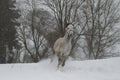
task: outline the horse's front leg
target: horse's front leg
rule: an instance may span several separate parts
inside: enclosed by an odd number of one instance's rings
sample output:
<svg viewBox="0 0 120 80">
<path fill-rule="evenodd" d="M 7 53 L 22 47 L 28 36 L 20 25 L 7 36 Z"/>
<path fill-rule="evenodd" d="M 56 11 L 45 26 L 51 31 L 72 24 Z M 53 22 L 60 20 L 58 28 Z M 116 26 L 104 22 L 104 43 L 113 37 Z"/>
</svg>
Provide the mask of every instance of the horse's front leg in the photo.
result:
<svg viewBox="0 0 120 80">
<path fill-rule="evenodd" d="M 58 69 L 61 65 L 62 61 L 61 57 L 58 57 L 58 67 L 57 65 Z"/>
<path fill-rule="evenodd" d="M 65 71 L 63 69 L 63 65 L 65 62 L 65 61 L 64 57 L 60 57 L 58 60 L 58 68 L 57 69 L 61 71 Z"/>
</svg>

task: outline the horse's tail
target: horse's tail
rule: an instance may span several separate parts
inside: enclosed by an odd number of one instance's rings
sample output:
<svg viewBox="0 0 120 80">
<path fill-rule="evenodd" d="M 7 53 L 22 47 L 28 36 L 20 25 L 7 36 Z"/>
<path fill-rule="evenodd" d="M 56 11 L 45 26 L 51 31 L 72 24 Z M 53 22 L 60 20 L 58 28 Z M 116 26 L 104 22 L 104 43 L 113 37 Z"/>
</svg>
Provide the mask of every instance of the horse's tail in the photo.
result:
<svg viewBox="0 0 120 80">
<path fill-rule="evenodd" d="M 55 55 L 55 52 L 53 48 L 52 47 L 53 55 Z"/>
</svg>

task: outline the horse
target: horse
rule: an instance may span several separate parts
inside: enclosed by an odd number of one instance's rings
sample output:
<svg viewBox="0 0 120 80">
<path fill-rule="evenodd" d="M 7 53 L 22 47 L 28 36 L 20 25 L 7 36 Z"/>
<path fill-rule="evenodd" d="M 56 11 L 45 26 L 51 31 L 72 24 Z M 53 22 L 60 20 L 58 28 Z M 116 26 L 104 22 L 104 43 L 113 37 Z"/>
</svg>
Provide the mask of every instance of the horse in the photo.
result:
<svg viewBox="0 0 120 80">
<path fill-rule="evenodd" d="M 74 28 L 73 24 L 69 24 L 66 28 L 65 31 L 66 29 L 65 35 L 62 37 L 57 39 L 55 43 L 54 44 L 53 49 L 58 58 L 58 69 L 61 65 L 61 67 L 64 67 L 67 57 L 68 58 L 71 51 L 72 45 L 71 41 L 72 41 L 73 36 L 74 32 Z"/>
</svg>

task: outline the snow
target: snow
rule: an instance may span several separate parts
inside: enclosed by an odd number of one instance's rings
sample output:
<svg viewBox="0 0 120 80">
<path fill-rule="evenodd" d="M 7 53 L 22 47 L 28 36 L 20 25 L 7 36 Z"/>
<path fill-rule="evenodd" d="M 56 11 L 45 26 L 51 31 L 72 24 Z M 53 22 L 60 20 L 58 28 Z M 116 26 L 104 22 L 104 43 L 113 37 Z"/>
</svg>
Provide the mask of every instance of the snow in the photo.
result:
<svg viewBox="0 0 120 80">
<path fill-rule="evenodd" d="M 116 57 L 118 58 L 114 58 L 99 60 L 90 60 L 82 61 L 68 60 L 64 68 L 63 67 L 63 71 L 57 70 L 56 65 L 57 67 L 57 63 L 55 58 L 53 62 L 50 61 L 50 59 L 40 61 L 39 63 L 23 64 L 0 64 L 0 80 L 120 80 L 120 57 Z"/>
</svg>

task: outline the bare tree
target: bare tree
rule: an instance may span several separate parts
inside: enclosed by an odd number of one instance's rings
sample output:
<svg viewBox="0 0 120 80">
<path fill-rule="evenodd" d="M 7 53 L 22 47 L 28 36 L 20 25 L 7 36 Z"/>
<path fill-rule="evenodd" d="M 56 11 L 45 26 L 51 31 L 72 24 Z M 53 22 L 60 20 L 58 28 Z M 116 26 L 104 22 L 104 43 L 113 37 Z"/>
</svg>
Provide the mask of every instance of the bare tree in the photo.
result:
<svg viewBox="0 0 120 80">
<path fill-rule="evenodd" d="M 50 18 L 51 15 L 50 14 L 48 11 L 46 11 L 43 9 L 38 10 L 36 7 L 36 3 L 35 5 L 36 2 L 33 0 L 31 1 L 33 2 L 28 1 L 27 4 L 30 5 L 31 9 L 28 11 L 27 15 L 25 15 L 21 17 L 23 21 L 21 23 L 21 27 L 19 27 L 18 32 L 20 37 L 19 38 L 23 44 L 24 47 L 27 51 L 31 57 L 33 62 L 38 62 L 41 58 L 45 56 L 45 52 L 46 53 L 48 49 L 47 44 L 47 42 L 45 38 L 46 32 L 45 34 L 46 27 L 44 26 L 48 25 Z"/>
<path fill-rule="evenodd" d="M 119 6 L 120 2 L 116 3 L 115 2 L 114 0 L 86 0 L 86 5 L 84 9 L 85 17 L 86 17 L 88 21 L 87 20 L 87 25 L 85 26 L 87 26 L 84 31 L 85 38 L 86 44 L 83 49 L 86 54 L 90 58 L 98 59 L 99 58 L 103 57 L 105 52 L 106 52 L 106 49 L 110 47 L 116 43 L 119 39 L 118 34 L 119 31 L 115 28 L 115 25 L 120 21 Z"/>
<path fill-rule="evenodd" d="M 61 34 L 63 37 L 65 33 L 65 27 L 66 27 L 68 23 L 72 23 L 76 21 L 76 17 L 78 10 L 81 6 L 84 1 L 85 0 L 46 0 L 46 5 L 53 11 L 55 18 L 57 22 L 57 29 Z"/>
</svg>

